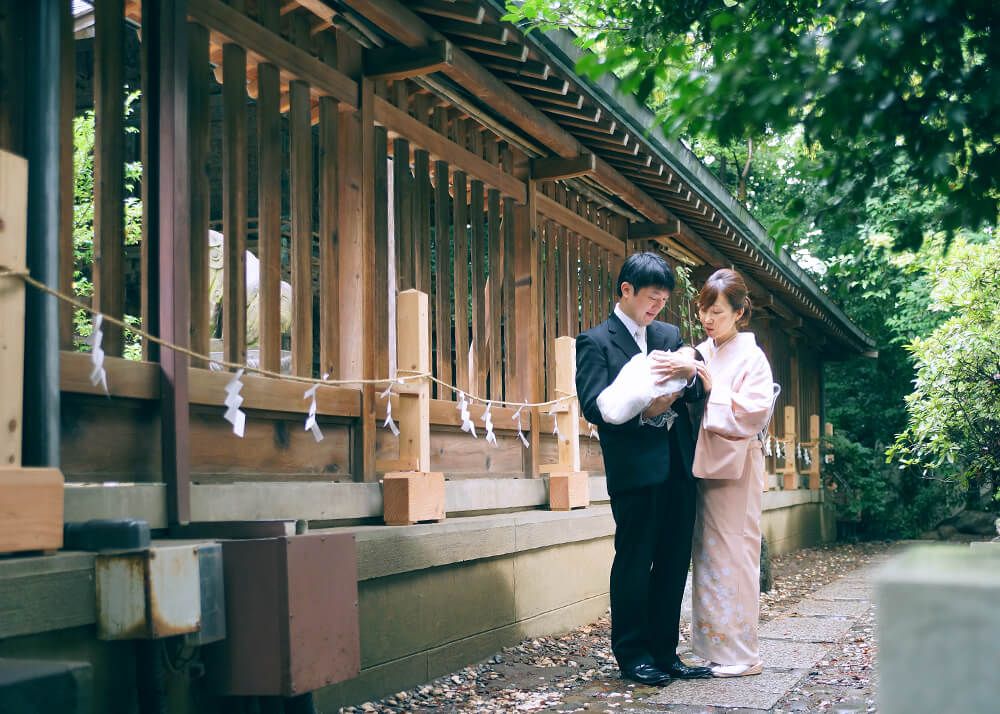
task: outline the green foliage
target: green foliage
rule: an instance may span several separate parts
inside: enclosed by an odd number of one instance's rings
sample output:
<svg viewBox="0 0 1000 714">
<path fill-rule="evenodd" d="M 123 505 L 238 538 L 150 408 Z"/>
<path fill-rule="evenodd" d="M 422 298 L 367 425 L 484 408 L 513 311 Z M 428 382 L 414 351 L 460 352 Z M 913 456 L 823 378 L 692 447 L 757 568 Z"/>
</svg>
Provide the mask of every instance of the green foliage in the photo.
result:
<svg viewBox="0 0 1000 714">
<path fill-rule="evenodd" d="M 579 43 L 595 52 L 579 62 L 578 70 L 594 77 L 610 71 L 621 77 L 623 89 L 651 103 L 668 135 L 714 139 L 722 148 L 800 131 L 813 159 L 807 167 L 814 182 L 827 193 L 827 209 L 862 206 L 871 198 L 887 204 L 911 182 L 941 200 L 934 204 L 933 219 L 949 236 L 960 227 L 977 230 L 996 221 L 1000 199 L 1000 160 L 995 119 L 1000 103 L 992 78 L 1000 53 L 990 31 L 998 22 L 998 5 L 986 0 L 935 0 L 916 4 L 887 0 L 813 0 L 805 2 L 690 0 L 675 3 L 664 0 L 528 0 L 508 3 L 508 18 L 545 30 L 564 26 L 577 32 Z M 918 246 L 927 227 L 915 216 L 903 213 L 891 230 L 898 247 Z M 803 202 L 789 202 L 784 210 L 788 219 L 802 212 Z M 782 243 L 792 237 L 784 224 L 771 228 Z M 905 178 L 894 172 L 901 165 L 908 167 Z"/>
<path fill-rule="evenodd" d="M 95 204 L 94 175 L 95 117 L 93 109 L 73 118 L 73 159 L 74 181 L 73 235 L 74 265 L 73 290 L 77 297 L 92 298 L 94 293 L 92 269 L 94 264 L 94 226 Z M 142 241 L 142 203 L 136 194 L 142 175 L 141 162 L 127 162 L 124 167 L 126 197 L 123 205 L 125 245 L 137 245 Z M 74 346 L 77 351 L 89 351 L 88 339 L 92 332 L 92 318 L 85 310 L 75 310 L 73 315 L 74 329 Z M 126 329 L 124 353 L 127 359 L 141 360 L 141 337 Z M 134 104 L 141 94 L 138 90 L 127 94 L 124 101 L 124 116 L 128 119 L 134 112 Z M 140 327 L 141 321 L 137 316 L 125 315 L 125 323 Z M 138 128 L 126 125 L 126 133 L 138 133 Z"/>
<path fill-rule="evenodd" d="M 835 505 L 838 521 L 853 523 L 856 534 L 862 538 L 915 537 L 949 514 L 959 500 L 957 492 L 950 484 L 935 480 L 914 478 L 886 462 L 880 449 L 865 446 L 839 433 L 823 440 L 823 451 L 834 458 L 824 465 L 823 472 L 830 498 Z"/>
<path fill-rule="evenodd" d="M 934 269 L 931 311 L 949 316 L 929 336 L 914 338 L 908 348 L 916 359 L 916 375 L 914 392 L 906 397 L 909 422 L 889 452 L 889 456 L 926 474 L 953 478 L 964 486 L 989 483 L 995 495 L 1000 496 L 1000 250 L 1000 240 L 971 244 L 960 239 Z"/>
</svg>

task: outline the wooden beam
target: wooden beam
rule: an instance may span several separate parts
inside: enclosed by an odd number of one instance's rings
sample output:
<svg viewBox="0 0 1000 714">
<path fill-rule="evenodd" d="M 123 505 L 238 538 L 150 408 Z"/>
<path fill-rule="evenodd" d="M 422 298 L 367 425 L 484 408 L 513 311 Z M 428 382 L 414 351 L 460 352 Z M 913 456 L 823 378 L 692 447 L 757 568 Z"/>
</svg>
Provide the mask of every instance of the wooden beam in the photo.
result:
<svg viewBox="0 0 1000 714">
<path fill-rule="evenodd" d="M 468 23 L 481 24 L 485 16 L 485 9 L 483 5 L 441 0 L 418 0 L 409 7 L 414 10 L 421 13 L 449 19 L 457 20 Z"/>
<path fill-rule="evenodd" d="M 492 43 L 474 40 L 467 40 L 462 43 L 462 47 L 465 51 L 480 55 L 485 55 L 518 62 L 525 62 L 528 58 L 530 53 L 529 48 L 525 45 L 500 45 Z"/>
<path fill-rule="evenodd" d="M 24 358 L 25 310 L 25 284 L 17 277 L 1 277 L 0 282 L 0 374 L 4 375 L 4 386 L 0 401 L 0 466 L 20 467 L 22 459 L 22 427 Z M 28 165 L 26 160 L 6 151 L 0 151 L 0 266 L 15 271 L 26 271 L 26 244 Z"/>
<path fill-rule="evenodd" d="M 365 76 L 370 79 L 379 79 L 394 80 L 427 75 L 442 70 L 451 64 L 454 46 L 446 39 L 428 44 L 425 48 L 412 48 L 401 45 L 366 50 L 364 56 Z"/>
<path fill-rule="evenodd" d="M 534 180 L 565 179 L 588 175 L 593 175 L 596 169 L 596 157 L 591 153 L 586 153 L 573 158 L 555 158 L 531 159 L 531 172 Z"/>
<path fill-rule="evenodd" d="M 374 96 L 374 114 L 375 122 L 384 126 L 392 133 L 399 135 L 428 151 L 435 160 L 445 161 L 454 167 L 514 198 L 519 203 L 524 203 L 526 199 L 526 188 L 524 183 L 440 134 L 383 99 Z"/>
<path fill-rule="evenodd" d="M 259 24 L 240 12 L 218 0 L 189 0 L 188 11 L 191 18 L 229 39 L 257 57 L 251 59 L 273 63 L 292 76 L 333 97 L 352 108 L 358 108 L 358 84 L 344 74 L 292 44 L 276 33 Z"/>
<path fill-rule="evenodd" d="M 222 129 L 223 173 L 223 253 L 224 257 L 223 324 L 224 356 L 227 361 L 243 364 L 246 359 L 246 252 L 248 175 L 247 148 L 246 54 L 243 48 L 234 44 L 226 44 L 224 48 L 223 73 L 223 125 Z"/>
<path fill-rule="evenodd" d="M 514 38 L 514 33 L 508 28 L 499 24 L 484 25 L 451 20 L 442 20 L 434 24 L 440 31 L 448 35 L 464 37 L 483 42 L 492 43 L 498 45 L 504 45 Z"/>
<path fill-rule="evenodd" d="M 540 193 L 536 197 L 536 204 L 540 213 L 556 221 L 561 225 L 616 255 L 625 256 L 625 244 L 621 239 L 605 231 L 569 209 Z"/>
<path fill-rule="evenodd" d="M 490 57 L 482 60 L 482 65 L 492 70 L 519 77 L 525 77 L 544 80 L 549 78 L 551 74 L 551 67 L 546 63 L 529 60 L 521 62 L 513 62 L 497 57 Z"/>
<path fill-rule="evenodd" d="M 643 222 L 633 222 L 628 224 L 628 238 L 632 240 L 651 239 L 680 236 L 679 221 L 676 220 L 663 223 Z"/>
</svg>

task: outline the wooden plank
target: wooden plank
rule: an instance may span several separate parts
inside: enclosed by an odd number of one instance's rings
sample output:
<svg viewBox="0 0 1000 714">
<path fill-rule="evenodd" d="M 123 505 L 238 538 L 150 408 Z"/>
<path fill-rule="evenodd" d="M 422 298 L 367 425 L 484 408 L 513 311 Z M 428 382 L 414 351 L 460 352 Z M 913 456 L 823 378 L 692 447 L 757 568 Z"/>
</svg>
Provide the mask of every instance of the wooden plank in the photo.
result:
<svg viewBox="0 0 1000 714">
<path fill-rule="evenodd" d="M 451 294 L 451 281 L 452 259 L 450 247 L 451 237 L 450 175 L 448 163 L 437 160 L 434 167 L 434 301 L 433 306 L 434 318 L 435 376 L 448 383 L 453 383 L 452 364 Z M 443 135 L 446 130 L 447 116 L 444 108 L 439 107 L 434 110 L 434 129 Z M 450 397 L 440 385 L 434 384 L 434 392 L 439 399 Z"/>
<path fill-rule="evenodd" d="M 94 152 L 94 238 L 93 303 L 102 313 L 121 319 L 124 315 L 124 129 L 123 102 L 124 68 L 124 0 L 107 0 L 95 6 L 94 87 L 95 135 Z M 108 356 L 121 356 L 123 349 L 122 329 L 108 322 L 104 327 L 103 348 Z"/>
<path fill-rule="evenodd" d="M 632 240 L 638 240 L 680 237 L 680 223 L 676 220 L 658 223 L 652 222 L 630 222 L 628 225 L 628 238 Z"/>
<path fill-rule="evenodd" d="M 306 83 L 295 80 L 290 83 L 291 107 L 289 117 L 289 133 L 290 155 L 289 183 L 291 218 L 291 279 L 293 295 L 292 306 L 292 373 L 301 376 L 311 376 L 313 372 L 313 291 L 312 269 L 313 237 L 312 229 L 313 163 L 310 88 Z"/>
<path fill-rule="evenodd" d="M 211 214 L 208 166 L 211 135 L 211 106 L 209 98 L 210 69 L 209 64 L 209 39 L 207 30 L 200 25 L 188 23 L 188 96 L 188 131 L 190 151 L 191 231 L 190 241 L 191 281 L 191 348 L 202 354 L 208 354 L 211 336 L 210 311 L 209 228 Z M 144 199 L 144 205 L 152 197 Z"/>
<path fill-rule="evenodd" d="M 598 249 L 599 256 L 598 285 L 598 298 L 595 303 L 594 318 L 594 325 L 600 324 L 610 314 L 607 310 L 608 302 L 608 266 L 610 253 L 602 249 Z"/>
<path fill-rule="evenodd" d="M 388 146 L 387 132 L 381 126 L 374 129 L 374 156 L 375 224 L 374 228 L 375 242 L 375 310 L 377 327 L 375 346 L 377 355 L 376 370 L 378 374 L 390 374 L 390 350 L 388 329 L 390 317 L 390 292 L 389 273 L 390 243 L 388 213 L 389 207 Z M 323 320 L 324 326 L 328 325 L 333 335 L 338 333 L 338 322 L 330 322 Z M 395 285 L 392 290 L 395 296 Z"/>
<path fill-rule="evenodd" d="M 468 392 L 471 387 L 471 373 L 468 362 L 468 355 L 470 343 L 468 302 L 469 298 L 469 215 L 466 186 L 466 174 L 456 170 L 453 174 L 453 216 L 452 220 L 454 241 L 453 268 L 454 292 L 454 334 L 456 387 Z"/>
<path fill-rule="evenodd" d="M 0 374 L 4 375 L 5 386 L 0 397 L 0 465 L 21 466 L 22 438 L 25 308 L 25 283 L 18 278 L 0 276 Z M 25 159 L 0 149 L 0 265 L 15 271 L 26 271 L 28 166 Z"/>
<path fill-rule="evenodd" d="M 432 158 L 447 162 L 454 167 L 483 182 L 522 203 L 525 199 L 525 187 L 523 183 L 480 157 L 444 137 L 383 99 L 375 97 L 374 114 L 376 122 L 386 127 L 391 133 L 405 138 L 429 152 Z"/>
<path fill-rule="evenodd" d="M 503 286 L 503 268 L 501 256 L 502 245 L 501 236 L 500 193 L 495 189 L 490 189 L 487 194 L 487 231 L 489 266 L 487 286 L 488 316 L 487 325 L 488 347 L 489 397 L 494 400 L 502 399 L 502 355 L 501 332 L 501 297 Z M 491 152 L 496 154 L 496 144 L 493 142 Z"/>
<path fill-rule="evenodd" d="M 248 170 L 247 163 L 246 70 L 246 52 L 237 45 L 227 44 L 224 49 L 223 72 L 223 219 L 224 251 L 223 332 L 225 360 L 242 364 L 246 362 L 246 267 L 245 262 Z"/>
<path fill-rule="evenodd" d="M 432 188 L 430 178 L 429 154 L 425 150 L 415 149 L 414 154 L 413 175 L 414 179 L 413 192 L 414 244 L 413 268 L 415 288 L 429 295 L 431 289 L 430 280 L 431 258 L 430 254 L 431 242 L 431 212 Z"/>
<path fill-rule="evenodd" d="M 441 40 L 430 44 L 422 48 L 414 48 L 398 45 L 366 50 L 364 59 L 366 77 L 370 79 L 388 79 L 395 80 L 428 75 L 446 68 L 452 61 L 453 46 L 448 40 Z"/>
<path fill-rule="evenodd" d="M 515 236 L 514 200 L 510 198 L 503 198 L 502 234 L 503 274 L 503 298 L 502 302 L 503 322 L 504 389 L 504 399 L 510 399 L 516 372 L 516 337 L 514 312 L 515 308 L 514 250 Z M 506 148 L 503 152 L 503 163 L 505 170 L 510 171 L 512 158 L 510 150 Z"/>
<path fill-rule="evenodd" d="M 409 161 L 410 153 L 409 142 L 404 139 L 398 138 L 393 141 L 393 202 L 396 255 L 398 290 L 412 289 L 415 285 L 414 269 L 413 212 L 413 181 Z"/>
<path fill-rule="evenodd" d="M 593 153 L 585 153 L 579 156 L 570 158 L 560 158 L 532 159 L 531 164 L 532 177 L 537 180 L 564 179 L 595 174 L 596 161 Z"/>
<path fill-rule="evenodd" d="M 73 123 L 76 93 L 76 55 L 73 32 L 74 21 L 69 4 L 63 3 L 59 12 L 60 32 L 60 65 L 59 162 L 59 289 L 66 295 L 73 294 L 72 286 L 75 267 L 73 237 L 74 190 L 73 153 Z M 72 306 L 67 303 L 60 303 L 58 308 L 59 314 L 59 349 L 72 349 L 74 329 Z M 146 307 L 145 292 L 146 281 L 142 281 L 143 307 Z M 143 324 L 148 325 L 147 313 L 143 311 Z"/>
<path fill-rule="evenodd" d="M 284 39 L 280 36 L 218 0 L 189 0 L 188 12 L 191 18 L 215 31 L 249 51 L 257 62 L 266 61 L 281 67 L 282 71 L 353 108 L 358 108 L 358 84 L 346 75 Z"/>
<path fill-rule="evenodd" d="M 617 255 L 625 255 L 625 244 L 621 239 L 596 226 L 578 214 L 568 209 L 549 197 L 540 194 L 537 199 L 539 211 L 544 215 L 552 219 L 586 239 Z"/>
<path fill-rule="evenodd" d="M 598 324 L 599 320 L 600 301 L 601 299 L 599 289 L 601 252 L 598 246 L 591 244 L 590 249 L 591 271 L 591 293 L 589 323 L 591 328 Z"/>
<path fill-rule="evenodd" d="M 547 391 L 547 399 L 553 399 L 557 396 L 555 392 L 556 384 L 555 343 L 557 336 L 557 310 L 556 228 L 551 222 L 544 222 L 545 229 L 543 233 L 545 240 L 544 301 L 545 348 Z"/>
<path fill-rule="evenodd" d="M 415 11 L 443 18 L 452 19 L 475 24 L 481 24 L 485 16 L 485 8 L 479 5 L 457 2 L 450 0 L 420 0 L 409 7 Z"/>
<path fill-rule="evenodd" d="M 422 373 L 430 371 L 430 320 L 428 295 L 418 290 L 400 292 L 397 311 L 398 367 L 402 371 Z M 417 393 L 401 393 L 398 398 L 398 414 L 400 434 L 399 443 L 399 459 L 417 459 L 418 471 L 430 471 L 430 425 L 429 418 L 430 384 L 428 380 L 421 380 L 414 385 Z"/>
<path fill-rule="evenodd" d="M 486 246 L 483 183 L 474 179 L 470 186 L 470 210 L 469 219 L 471 231 L 471 279 L 470 283 L 471 297 L 472 338 L 474 361 L 472 371 L 472 384 L 475 394 L 481 396 L 486 393 L 486 373 L 488 362 L 486 349 L 485 298 L 485 252 Z"/>
<path fill-rule="evenodd" d="M 260 64 L 258 68 L 257 130 L 258 150 L 258 250 L 260 261 L 260 275 L 258 299 L 260 364 L 265 369 L 276 371 L 280 370 L 281 342 L 281 326 L 280 303 L 282 237 L 281 232 L 282 157 L 282 118 L 280 112 L 280 91 L 279 68 L 272 64 Z"/>
</svg>

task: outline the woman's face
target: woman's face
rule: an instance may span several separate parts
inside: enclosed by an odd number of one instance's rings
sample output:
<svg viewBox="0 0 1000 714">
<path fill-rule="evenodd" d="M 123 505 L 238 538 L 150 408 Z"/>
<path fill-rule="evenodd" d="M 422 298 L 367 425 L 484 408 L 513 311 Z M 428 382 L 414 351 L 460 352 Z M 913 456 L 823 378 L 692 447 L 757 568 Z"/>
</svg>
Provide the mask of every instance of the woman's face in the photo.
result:
<svg viewBox="0 0 1000 714">
<path fill-rule="evenodd" d="M 737 322 L 742 316 L 744 310 L 734 311 L 724 294 L 719 294 L 714 304 L 705 309 L 699 309 L 699 317 L 707 335 L 718 342 L 728 338 L 737 331 Z"/>
</svg>

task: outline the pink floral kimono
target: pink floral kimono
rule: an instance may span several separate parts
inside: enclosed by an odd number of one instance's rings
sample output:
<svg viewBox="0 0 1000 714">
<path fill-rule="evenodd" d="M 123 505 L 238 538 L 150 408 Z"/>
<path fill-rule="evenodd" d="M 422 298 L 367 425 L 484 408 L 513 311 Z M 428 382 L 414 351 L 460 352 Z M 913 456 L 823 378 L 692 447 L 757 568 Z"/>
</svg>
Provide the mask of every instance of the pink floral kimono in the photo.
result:
<svg viewBox="0 0 1000 714">
<path fill-rule="evenodd" d="M 774 397 L 772 370 L 753 333 L 741 332 L 717 349 L 711 339 L 697 346 L 709 367 L 713 384 L 699 430 L 693 472 L 699 480 L 697 511 L 693 542 L 692 646 L 695 654 L 708 661 L 723 665 L 754 665 L 761 661 L 758 648 L 760 523 L 764 485 L 764 459 L 759 434 L 770 418 Z"/>
</svg>

